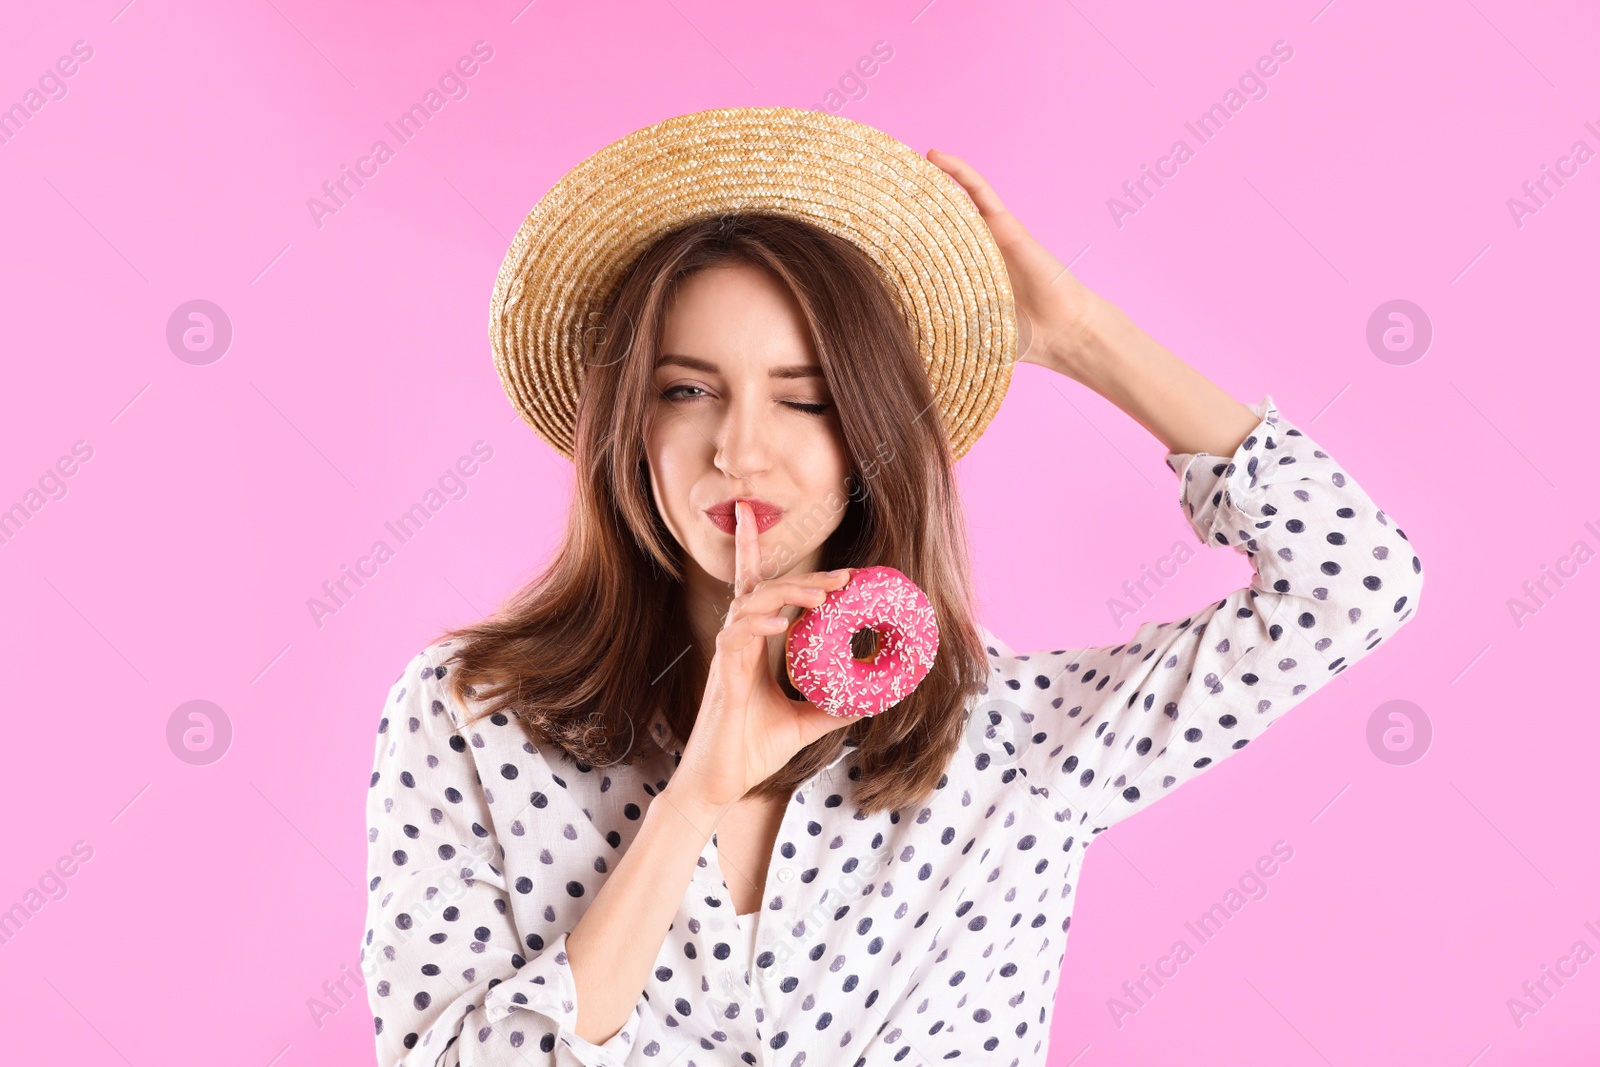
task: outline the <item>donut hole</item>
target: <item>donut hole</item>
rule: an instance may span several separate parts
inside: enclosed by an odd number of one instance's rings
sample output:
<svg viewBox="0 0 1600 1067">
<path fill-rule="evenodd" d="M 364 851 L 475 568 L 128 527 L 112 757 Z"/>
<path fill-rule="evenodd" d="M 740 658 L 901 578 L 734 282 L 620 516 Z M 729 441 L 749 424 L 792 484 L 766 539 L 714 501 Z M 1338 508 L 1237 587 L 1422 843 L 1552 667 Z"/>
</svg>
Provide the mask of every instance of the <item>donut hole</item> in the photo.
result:
<svg viewBox="0 0 1600 1067">
<path fill-rule="evenodd" d="M 853 634 L 851 640 L 851 654 L 856 660 L 870 662 L 876 659 L 882 644 L 881 634 L 870 628 L 862 628 Z"/>
</svg>

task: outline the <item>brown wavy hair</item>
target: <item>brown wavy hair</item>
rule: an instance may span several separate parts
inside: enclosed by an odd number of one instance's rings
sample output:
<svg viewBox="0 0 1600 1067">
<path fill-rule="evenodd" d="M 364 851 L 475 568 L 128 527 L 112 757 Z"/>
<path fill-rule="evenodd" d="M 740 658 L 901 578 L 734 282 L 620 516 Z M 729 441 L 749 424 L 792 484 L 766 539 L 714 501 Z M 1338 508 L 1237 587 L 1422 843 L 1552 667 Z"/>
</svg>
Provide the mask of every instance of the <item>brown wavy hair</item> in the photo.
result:
<svg viewBox="0 0 1600 1067">
<path fill-rule="evenodd" d="M 887 565 L 900 569 L 925 591 L 937 616 L 940 639 L 935 665 L 914 692 L 887 711 L 816 739 L 750 793 L 773 798 L 787 796 L 837 755 L 847 736 L 857 744 L 857 803 L 866 812 L 897 809 L 927 799 L 962 742 L 966 709 L 984 684 L 989 666 L 974 619 L 975 602 L 952 454 L 918 349 L 876 264 L 852 244 L 804 221 L 764 214 L 733 214 L 692 222 L 661 237 L 635 264 L 610 300 L 600 329 L 586 334 L 584 375 L 575 427 L 575 487 L 563 542 L 547 569 L 486 620 L 445 634 L 458 640 L 447 676 L 456 693 L 484 703 L 471 722 L 498 712 L 516 719 L 535 743 L 552 743 L 584 769 L 667 756 L 645 727 L 658 708 L 680 742 L 690 737 L 710 667 L 690 635 L 683 599 L 682 549 L 663 523 L 651 495 L 645 441 L 657 398 L 652 378 L 663 319 L 678 284 L 698 270 L 732 261 L 755 265 L 786 285 L 799 303 L 837 409 L 851 466 L 849 496 L 828 503 L 844 511 L 838 527 L 823 544 L 818 569 Z"/>
</svg>

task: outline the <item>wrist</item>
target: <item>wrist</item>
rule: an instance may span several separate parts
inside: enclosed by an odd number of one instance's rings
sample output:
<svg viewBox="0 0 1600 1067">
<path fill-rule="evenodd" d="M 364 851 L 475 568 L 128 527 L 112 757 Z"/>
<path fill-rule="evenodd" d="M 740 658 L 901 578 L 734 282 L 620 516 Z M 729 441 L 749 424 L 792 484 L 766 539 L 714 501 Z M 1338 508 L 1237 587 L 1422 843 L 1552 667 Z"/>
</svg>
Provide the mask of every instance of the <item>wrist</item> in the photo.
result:
<svg viewBox="0 0 1600 1067">
<path fill-rule="evenodd" d="M 670 783 L 658 795 L 657 799 L 664 802 L 673 817 L 708 840 L 722 817 L 733 805 L 712 802 L 692 794 L 682 787 L 674 789 Z"/>
<path fill-rule="evenodd" d="M 1117 307 L 1079 283 L 1080 292 L 1074 294 L 1052 324 L 1036 332 L 1044 335 L 1034 337 L 1032 344 L 1041 348 L 1035 361 L 1078 381 L 1104 350 L 1109 327 L 1113 316 L 1118 313 Z"/>
</svg>

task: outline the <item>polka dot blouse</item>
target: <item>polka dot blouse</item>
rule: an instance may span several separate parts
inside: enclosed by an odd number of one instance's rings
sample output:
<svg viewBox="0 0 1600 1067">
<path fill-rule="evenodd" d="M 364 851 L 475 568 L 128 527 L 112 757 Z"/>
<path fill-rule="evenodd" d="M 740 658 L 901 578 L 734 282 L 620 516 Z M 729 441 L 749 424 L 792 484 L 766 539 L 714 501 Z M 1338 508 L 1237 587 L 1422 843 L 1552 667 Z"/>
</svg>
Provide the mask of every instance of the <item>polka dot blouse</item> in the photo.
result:
<svg viewBox="0 0 1600 1067">
<path fill-rule="evenodd" d="M 445 687 L 449 642 L 423 649 L 394 684 L 380 720 L 369 797 L 368 925 L 361 948 L 380 1064 L 503 1065 L 831 1065 L 926 1064 L 1043 1065 L 1080 867 L 1095 836 L 1242 750 L 1281 716 L 1376 648 L 1415 613 L 1422 568 L 1404 533 L 1328 455 L 1278 413 L 1270 395 L 1252 409 L 1261 420 L 1232 457 L 1168 453 L 1185 515 L 1201 542 L 1244 553 L 1256 571 L 1250 584 L 1180 619 L 1145 623 L 1122 645 L 1016 654 L 986 631 L 992 678 L 968 712 L 968 733 L 927 804 L 870 816 L 856 808 L 854 745 L 795 791 L 783 818 L 758 911 L 737 916 L 710 839 L 634 1011 L 620 1031 L 598 1046 L 576 1034 L 577 994 L 565 940 L 631 842 L 675 763 L 597 769 L 528 743 L 515 722 L 498 715 L 457 732 L 467 714 Z"/>
</svg>

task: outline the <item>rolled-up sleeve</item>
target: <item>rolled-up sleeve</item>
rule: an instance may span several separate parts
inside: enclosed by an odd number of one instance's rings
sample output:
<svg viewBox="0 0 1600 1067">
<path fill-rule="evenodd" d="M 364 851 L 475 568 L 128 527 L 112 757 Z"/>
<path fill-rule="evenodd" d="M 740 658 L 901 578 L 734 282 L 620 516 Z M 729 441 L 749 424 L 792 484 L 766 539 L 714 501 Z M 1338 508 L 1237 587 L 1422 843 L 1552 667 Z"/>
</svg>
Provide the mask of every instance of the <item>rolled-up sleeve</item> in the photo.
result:
<svg viewBox="0 0 1600 1067">
<path fill-rule="evenodd" d="M 1167 464 L 1180 478 L 1180 505 L 1200 544 L 1245 554 L 1255 571 L 1250 583 L 1181 618 L 1142 624 L 1127 643 L 1097 648 L 1017 653 L 991 646 L 990 694 L 1018 709 L 1013 729 L 1018 764 L 1032 789 L 1050 800 L 1060 820 L 1095 834 L 1149 805 L 1247 746 L 1280 717 L 1375 649 L 1416 614 L 1422 582 L 1421 563 L 1404 532 L 1333 458 L 1279 413 L 1270 395 L 1252 409 L 1261 419 L 1231 457 L 1168 453 Z"/>
<path fill-rule="evenodd" d="M 381 718 L 368 797 L 368 906 L 361 954 L 380 1067 L 512 1067 L 518 1065 L 617 1067 L 627 1061 L 641 1022 L 637 1008 L 623 1028 L 601 1045 L 577 1035 L 577 990 L 566 955 L 566 932 L 549 940 L 519 931 L 510 902 L 513 890 L 535 906 L 563 890 L 555 877 L 506 885 L 503 850 L 495 836 L 488 799 L 467 743 L 457 731 L 459 705 L 445 687 L 436 647 L 415 655 L 390 691 Z M 539 841 L 541 827 L 528 830 Z"/>
</svg>

